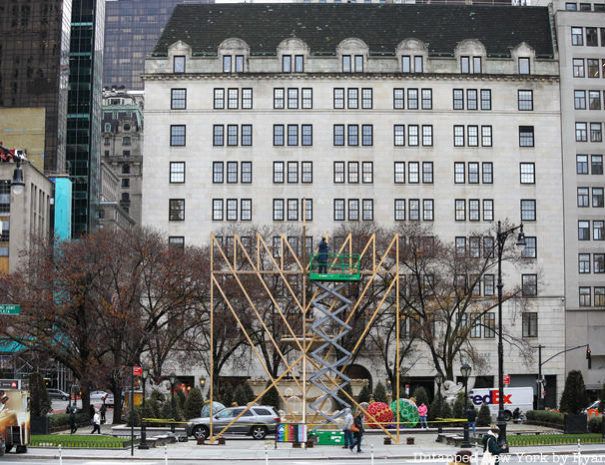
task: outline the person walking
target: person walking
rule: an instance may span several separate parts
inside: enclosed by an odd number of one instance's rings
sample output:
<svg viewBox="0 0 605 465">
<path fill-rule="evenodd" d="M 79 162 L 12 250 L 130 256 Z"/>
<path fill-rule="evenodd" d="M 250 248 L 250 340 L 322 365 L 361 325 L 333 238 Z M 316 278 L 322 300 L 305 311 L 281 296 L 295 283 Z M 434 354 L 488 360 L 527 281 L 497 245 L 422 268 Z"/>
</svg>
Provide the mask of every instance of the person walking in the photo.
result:
<svg viewBox="0 0 605 465">
<path fill-rule="evenodd" d="M 420 427 L 423 429 L 428 429 L 427 417 L 428 415 L 428 407 L 422 402 L 418 407 L 418 412 L 420 419 Z"/>
<path fill-rule="evenodd" d="M 344 421 L 342 429 L 344 433 L 344 443 L 343 448 L 349 448 L 354 442 L 353 434 L 352 429 L 354 423 L 354 419 L 350 408 L 344 408 Z"/>
<path fill-rule="evenodd" d="M 69 409 L 69 416 L 70 434 L 74 434 L 77 430 L 76 412 L 76 410 L 75 406 L 73 407 L 68 407 Z"/>
<path fill-rule="evenodd" d="M 323 236 L 318 246 L 318 273 L 323 274 L 327 273 L 327 267 L 329 251 L 329 246 L 327 242 L 327 238 Z"/>
<path fill-rule="evenodd" d="M 100 414 L 100 418 L 101 424 L 105 424 L 106 422 L 106 412 L 107 410 L 106 399 L 104 396 L 103 401 L 103 402 L 99 410 Z"/>
<path fill-rule="evenodd" d="M 477 413 L 474 407 L 470 406 L 469 406 L 467 410 L 466 415 L 469 427 L 474 435 L 476 434 L 476 423 Z"/>
<path fill-rule="evenodd" d="M 359 410 L 354 418 L 352 429 L 354 437 L 354 442 L 349 447 L 352 452 L 356 445 L 357 448 L 357 452 L 360 453 L 362 452 L 361 448 L 361 444 L 364 431 L 363 422 L 363 413 Z"/>
<path fill-rule="evenodd" d="M 92 422 L 93 429 L 91 433 L 92 434 L 93 434 L 98 431 L 98 434 L 101 434 L 101 430 L 100 425 L 101 427 L 101 422 L 99 413 L 95 410 L 95 411 Z"/>
<path fill-rule="evenodd" d="M 492 425 L 489 430 L 487 434 L 483 436 L 483 443 L 484 451 L 481 463 L 481 465 L 499 465 L 499 457 L 503 450 L 503 446 L 498 443 L 498 437 L 500 429 L 497 425 Z"/>
</svg>

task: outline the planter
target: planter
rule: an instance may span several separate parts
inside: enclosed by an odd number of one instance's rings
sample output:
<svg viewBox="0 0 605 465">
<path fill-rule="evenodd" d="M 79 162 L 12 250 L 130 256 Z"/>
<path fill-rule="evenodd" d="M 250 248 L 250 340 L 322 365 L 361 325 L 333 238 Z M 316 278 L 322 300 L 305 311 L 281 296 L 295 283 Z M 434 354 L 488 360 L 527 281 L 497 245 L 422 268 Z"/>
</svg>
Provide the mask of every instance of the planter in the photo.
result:
<svg viewBox="0 0 605 465">
<path fill-rule="evenodd" d="M 415 443 L 415 438 L 413 437 L 407 437 L 406 440 L 406 444 L 409 445 L 414 445 Z"/>
<path fill-rule="evenodd" d="M 49 434 L 49 420 L 47 416 L 41 417 L 31 417 L 30 422 L 31 434 L 45 434 L 43 435 Z"/>
<path fill-rule="evenodd" d="M 564 433 L 569 434 L 582 434 L 587 432 L 588 425 L 587 420 L 587 416 L 584 414 L 566 414 L 564 420 Z"/>
</svg>

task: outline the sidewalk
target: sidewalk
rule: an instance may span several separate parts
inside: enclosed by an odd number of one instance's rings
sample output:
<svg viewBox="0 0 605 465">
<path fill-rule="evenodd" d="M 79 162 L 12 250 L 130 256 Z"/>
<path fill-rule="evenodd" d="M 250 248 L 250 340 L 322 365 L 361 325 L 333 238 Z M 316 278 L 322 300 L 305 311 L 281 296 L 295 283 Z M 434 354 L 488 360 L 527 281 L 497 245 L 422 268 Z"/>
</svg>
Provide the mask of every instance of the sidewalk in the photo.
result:
<svg viewBox="0 0 605 465">
<path fill-rule="evenodd" d="M 234 461 L 263 460 L 267 452 L 269 459 L 310 460 L 323 461 L 337 459 L 367 459 L 373 447 L 375 459 L 402 459 L 427 458 L 452 454 L 456 451 L 455 447 L 434 442 L 435 435 L 415 435 L 416 445 L 383 445 L 383 436 L 364 436 L 363 453 L 359 454 L 336 446 L 318 446 L 308 449 L 294 449 L 291 444 L 278 444 L 275 450 L 273 441 L 257 441 L 249 439 L 226 439 L 226 445 L 220 446 L 209 445 L 199 446 L 193 441 L 172 444 L 165 447 L 142 450 L 134 449 L 134 460 L 162 460 L 167 456 L 168 460 L 199 460 Z M 131 459 L 130 450 L 112 450 L 66 449 L 61 452 L 64 459 Z M 543 453 L 576 454 L 578 450 L 577 446 L 540 446 L 512 448 L 511 454 L 538 454 Z M 46 459 L 59 457 L 58 449 L 31 448 L 23 458 L 32 459 Z M 581 446 L 582 453 L 605 453 L 605 444 Z M 405 442 L 406 435 L 402 435 L 402 442 Z M 475 447 L 474 452 L 479 451 Z"/>
</svg>

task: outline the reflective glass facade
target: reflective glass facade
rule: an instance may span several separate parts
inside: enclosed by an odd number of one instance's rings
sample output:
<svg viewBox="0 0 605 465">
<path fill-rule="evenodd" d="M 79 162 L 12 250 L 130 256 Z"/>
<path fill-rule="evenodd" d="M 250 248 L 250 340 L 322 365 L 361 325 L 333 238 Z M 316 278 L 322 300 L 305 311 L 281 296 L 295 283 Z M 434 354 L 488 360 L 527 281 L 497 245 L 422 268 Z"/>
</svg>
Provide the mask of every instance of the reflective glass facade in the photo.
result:
<svg viewBox="0 0 605 465">
<path fill-rule="evenodd" d="M 214 1 L 192 0 L 106 0 L 106 11 L 104 73 L 103 82 L 104 86 L 123 86 L 130 90 L 143 90 L 143 83 L 140 76 L 144 71 L 144 59 L 153 49 L 164 27 L 171 15 L 175 5 L 185 3 L 214 3 Z"/>
<path fill-rule="evenodd" d="M 67 126 L 67 141 L 66 154 L 68 170 L 73 183 L 72 230 L 74 238 L 95 228 L 97 220 L 99 191 L 102 81 L 104 14 L 105 0 L 73 0 L 72 9 L 71 34 L 69 60 L 69 84 Z"/>
<path fill-rule="evenodd" d="M 44 168 L 47 173 L 63 173 L 65 169 L 65 122 L 67 103 L 67 85 L 71 8 L 71 0 L 0 0 L 0 45 L 0 107 L 44 107 L 46 111 L 45 120 Z"/>
</svg>

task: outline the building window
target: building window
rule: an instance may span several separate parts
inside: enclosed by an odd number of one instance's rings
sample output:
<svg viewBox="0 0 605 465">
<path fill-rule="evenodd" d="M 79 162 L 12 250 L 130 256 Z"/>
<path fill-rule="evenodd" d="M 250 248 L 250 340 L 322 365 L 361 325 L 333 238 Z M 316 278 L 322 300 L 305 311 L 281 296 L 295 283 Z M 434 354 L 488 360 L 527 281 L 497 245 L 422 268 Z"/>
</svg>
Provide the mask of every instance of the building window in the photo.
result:
<svg viewBox="0 0 605 465">
<path fill-rule="evenodd" d="M 522 274 L 522 295 L 528 297 L 537 296 L 537 274 Z"/>
<path fill-rule="evenodd" d="M 467 89 L 467 110 L 477 110 L 478 108 L 478 99 L 477 90 L 475 89 Z"/>
<path fill-rule="evenodd" d="M 582 175 L 587 175 L 589 174 L 588 161 L 588 155 L 576 155 L 576 170 L 577 174 Z"/>
<path fill-rule="evenodd" d="M 586 253 L 581 253 L 579 254 L 578 255 L 578 272 L 581 274 L 589 274 L 591 270 L 591 259 L 590 254 Z"/>
<path fill-rule="evenodd" d="M 342 55 L 342 72 L 348 72 L 346 73 L 355 72 L 363 72 L 364 64 L 364 59 L 363 55 Z"/>
<path fill-rule="evenodd" d="M 422 181 L 423 183 L 432 184 L 433 182 L 433 163 L 431 162 L 423 162 L 422 165 Z"/>
<path fill-rule="evenodd" d="M 480 203 L 479 199 L 469 199 L 468 202 L 468 217 L 469 221 L 479 221 L 480 219 Z"/>
<path fill-rule="evenodd" d="M 579 110 L 585 110 L 586 108 L 586 91 L 582 90 L 575 90 L 574 93 L 574 109 Z"/>
<path fill-rule="evenodd" d="M 223 55 L 223 73 L 231 73 L 233 72 L 238 73 L 244 72 L 244 55 Z"/>
<path fill-rule="evenodd" d="M 287 163 L 287 182 L 290 183 L 298 183 L 298 162 L 294 161 L 290 161 L 288 162 Z"/>
<path fill-rule="evenodd" d="M 409 199 L 409 220 L 412 221 L 419 221 L 420 219 L 420 200 L 418 199 Z"/>
<path fill-rule="evenodd" d="M 274 125 L 273 128 L 273 145 L 276 146 L 284 146 L 284 132 L 285 128 L 284 125 Z"/>
<path fill-rule="evenodd" d="M 418 146 L 419 144 L 419 126 L 417 125 L 408 125 L 407 129 L 408 137 L 408 146 Z"/>
<path fill-rule="evenodd" d="M 591 305 L 591 288 L 589 287 L 579 287 L 579 306 L 582 307 L 590 307 Z"/>
<path fill-rule="evenodd" d="M 252 146 L 252 125 L 241 125 L 241 146 Z"/>
<path fill-rule="evenodd" d="M 301 91 L 301 108 L 304 109 L 312 109 L 313 107 L 313 89 L 311 88 L 302 88 Z"/>
<path fill-rule="evenodd" d="M 455 125 L 454 128 L 454 146 L 457 147 L 462 147 L 465 145 L 464 140 L 465 142 L 464 131 L 464 126 L 460 125 Z"/>
<path fill-rule="evenodd" d="M 287 91 L 287 108 L 290 109 L 298 109 L 299 107 L 299 89 L 297 88 L 288 88 Z"/>
<path fill-rule="evenodd" d="M 373 125 L 362 125 L 362 146 L 372 146 L 373 144 Z"/>
<path fill-rule="evenodd" d="M 290 221 L 298 221 L 299 217 L 299 206 L 298 199 L 287 199 L 287 220 Z"/>
<path fill-rule="evenodd" d="M 479 145 L 479 138 L 478 134 L 479 130 L 478 126 L 470 125 L 468 126 L 467 127 L 467 145 L 470 147 L 478 147 Z"/>
<path fill-rule="evenodd" d="M 185 199 L 169 199 L 169 221 L 185 221 Z"/>
<path fill-rule="evenodd" d="M 588 78 L 598 78 L 600 77 L 600 73 L 599 60 L 597 59 L 592 59 L 588 58 L 586 61 L 587 75 Z"/>
<path fill-rule="evenodd" d="M 168 241 L 169 247 L 172 249 L 184 249 L 185 241 L 184 236 L 169 236 Z"/>
<path fill-rule="evenodd" d="M 520 163 L 520 184 L 535 184 L 535 163 Z"/>
<path fill-rule="evenodd" d="M 519 147 L 534 147 L 534 126 L 519 126 Z"/>
<path fill-rule="evenodd" d="M 484 338 L 494 338 L 496 334 L 495 327 L 496 329 L 496 323 L 495 314 L 491 312 L 484 314 Z M 485 296 L 485 289 L 484 294 Z"/>
<path fill-rule="evenodd" d="M 250 88 L 245 88 L 241 89 L 241 108 L 244 109 L 252 109 L 253 107 L 253 90 Z"/>
<path fill-rule="evenodd" d="M 595 307 L 605 307 L 605 287 L 600 287 L 600 286 L 594 288 L 594 303 Z"/>
<path fill-rule="evenodd" d="M 395 199 L 394 202 L 394 220 L 397 221 L 405 221 L 406 217 L 406 212 L 405 199 Z"/>
<path fill-rule="evenodd" d="M 464 93 L 463 89 L 453 89 L 453 109 L 456 110 L 464 110 Z"/>
<path fill-rule="evenodd" d="M 213 92 L 213 108 L 216 109 L 224 109 L 225 107 L 225 89 L 221 88 L 215 88 Z"/>
<path fill-rule="evenodd" d="M 483 89 L 480 91 L 481 99 L 481 110 L 487 111 L 491 110 L 491 90 L 489 89 Z"/>
<path fill-rule="evenodd" d="M 432 146 L 433 144 L 433 126 L 431 125 L 423 125 L 422 128 L 422 145 L 425 146 Z"/>
<path fill-rule="evenodd" d="M 408 165 L 408 182 L 413 184 L 415 183 L 419 183 L 419 162 L 409 162 Z"/>
<path fill-rule="evenodd" d="M 359 199 L 348 199 L 348 220 L 351 221 L 359 221 L 359 210 L 360 206 L 359 203 Z"/>
<path fill-rule="evenodd" d="M 353 184 L 359 183 L 359 162 L 348 162 L 347 167 L 348 165 L 348 183 L 355 183 Z"/>
<path fill-rule="evenodd" d="M 533 199 L 521 199 L 521 221 L 536 221 L 536 201 Z"/>
<path fill-rule="evenodd" d="M 173 57 L 173 72 L 176 73 L 185 73 L 186 69 L 186 57 L 181 55 L 178 55 Z"/>
<path fill-rule="evenodd" d="M 241 199 L 240 202 L 240 220 L 243 221 L 251 221 L 252 219 L 252 200 L 250 199 Z"/>
<path fill-rule="evenodd" d="M 224 146 L 224 126 L 222 125 L 214 125 L 213 128 L 213 145 L 216 146 Z"/>
<path fill-rule="evenodd" d="M 522 336 L 526 338 L 529 337 L 538 337 L 538 312 L 522 312 Z"/>
<path fill-rule="evenodd" d="M 592 190 L 592 207 L 595 208 L 601 208 L 605 207 L 604 200 L 604 189 L 601 187 L 593 187 Z"/>
<path fill-rule="evenodd" d="M 591 121 L 590 126 L 590 141 L 593 142 L 602 142 L 602 124 L 600 123 L 592 123 Z"/>
<path fill-rule="evenodd" d="M 171 89 L 171 109 L 176 109 L 180 110 L 182 109 L 186 109 L 186 103 L 187 89 Z"/>
<path fill-rule="evenodd" d="M 394 145 L 397 146 L 405 146 L 405 126 L 403 125 L 394 125 Z"/>
<path fill-rule="evenodd" d="M 481 68 L 481 56 L 460 56 L 460 72 L 464 74 L 479 74 L 482 72 Z"/>
<path fill-rule="evenodd" d="M 373 107 L 373 89 L 371 88 L 363 88 L 362 91 L 362 109 L 372 109 Z"/>
<path fill-rule="evenodd" d="M 237 199 L 227 199 L 226 202 L 226 220 L 229 221 L 237 221 L 238 217 L 238 203 Z"/>
<path fill-rule="evenodd" d="M 343 125 L 334 125 L 333 128 L 333 145 L 336 146 L 343 146 L 345 145 L 345 141 L 344 134 L 345 126 Z"/>
<path fill-rule="evenodd" d="M 465 170 L 465 163 L 461 162 L 455 162 L 454 165 L 454 182 L 457 184 L 464 184 L 466 179 Z"/>
<path fill-rule="evenodd" d="M 170 162 L 170 183 L 185 183 L 185 162 Z"/>
<path fill-rule="evenodd" d="M 334 199 L 334 208 L 333 215 L 334 221 L 344 221 L 345 219 L 345 200 L 343 199 Z"/>
<path fill-rule="evenodd" d="M 495 280 L 495 276 L 492 274 L 485 274 L 483 277 L 483 284 L 484 296 L 493 296 L 494 294 L 495 284 L 494 286 Z"/>
<path fill-rule="evenodd" d="M 274 88 L 273 91 L 273 108 L 276 109 L 284 109 L 285 107 L 285 89 L 283 88 Z"/>
<path fill-rule="evenodd" d="M 593 240 L 598 241 L 596 240 L 600 241 L 605 240 L 605 221 L 601 220 L 594 220 L 593 223 Z"/>
<path fill-rule="evenodd" d="M 349 146 L 358 146 L 359 144 L 359 125 L 348 125 L 347 128 L 347 142 Z"/>
<path fill-rule="evenodd" d="M 493 163 L 491 162 L 483 162 L 482 165 L 482 182 L 485 184 L 492 184 L 493 182 Z"/>
<path fill-rule="evenodd" d="M 571 27 L 571 42 L 573 46 L 582 46 L 583 44 L 583 28 L 581 27 Z"/>
<path fill-rule="evenodd" d="M 465 221 L 466 219 L 466 200 L 462 199 L 456 199 L 455 202 L 455 220 L 458 221 Z"/>
<path fill-rule="evenodd" d="M 369 184 L 373 183 L 373 162 L 362 162 L 362 183 Z"/>
<path fill-rule="evenodd" d="M 285 215 L 285 206 L 284 199 L 273 199 L 273 221 L 284 221 Z"/>
<path fill-rule="evenodd" d="M 426 221 L 433 221 L 434 219 L 434 200 L 432 199 L 423 199 L 423 220 Z"/>
<path fill-rule="evenodd" d="M 533 111 L 533 90 L 518 90 L 518 111 Z"/>
<path fill-rule="evenodd" d="M 222 199 L 213 199 L 212 202 L 212 220 L 215 221 L 223 221 L 224 217 L 224 207 L 224 200 Z"/>
<path fill-rule="evenodd" d="M 588 138 L 587 131 L 587 123 L 583 122 L 576 122 L 575 125 L 575 132 L 576 142 L 587 142 Z"/>
<path fill-rule="evenodd" d="M 304 72 L 304 55 L 282 55 L 282 72 L 286 73 L 290 73 L 294 72 L 296 73 L 300 73 Z"/>
<path fill-rule="evenodd" d="M 299 129 L 298 125 L 287 125 L 287 145 L 290 146 L 298 146 L 299 142 L 299 138 L 298 135 Z"/>
<path fill-rule="evenodd" d="M 483 199 L 483 221 L 487 221 L 490 222 L 494 220 L 494 203 L 493 199 Z"/>
<path fill-rule="evenodd" d="M 601 155 L 591 155 L 591 174 L 594 175 L 602 175 L 603 173 L 603 156 Z"/>
<path fill-rule="evenodd" d="M 217 161 L 213 162 L 213 183 L 223 183 L 224 181 L 224 163 L 222 162 L 215 162 Z"/>
<path fill-rule="evenodd" d="M 407 90 L 407 94 L 408 108 L 410 110 L 416 110 L 419 108 L 419 104 L 418 89 L 412 88 L 411 88 Z"/>
<path fill-rule="evenodd" d="M 227 177 L 226 179 L 227 183 L 237 183 L 238 181 L 238 162 L 232 161 L 226 163 L 227 169 Z"/>
<path fill-rule="evenodd" d="M 593 272 L 597 274 L 600 274 L 605 273 L 605 254 L 601 253 L 597 253 L 593 254 Z"/>
<path fill-rule="evenodd" d="M 227 108 L 230 109 L 238 109 L 239 107 L 239 89 L 235 88 L 231 88 L 227 89 Z"/>
<path fill-rule="evenodd" d="M 313 181 L 313 162 L 308 161 L 305 161 L 301 162 L 301 182 L 304 183 L 312 183 Z"/>
<path fill-rule="evenodd" d="M 186 125 L 170 125 L 170 146 L 186 146 Z"/>
<path fill-rule="evenodd" d="M 492 126 L 481 126 L 481 130 L 482 144 L 480 144 L 484 147 L 490 147 L 493 145 L 492 138 Z"/>
<path fill-rule="evenodd" d="M 573 58 L 572 62 L 573 74 L 574 77 L 579 78 L 584 78 L 585 76 L 585 72 L 584 59 Z"/>
<path fill-rule="evenodd" d="M 227 146 L 237 146 L 238 144 L 238 134 L 239 130 L 238 125 L 227 125 Z"/>
<path fill-rule="evenodd" d="M 531 71 L 530 68 L 530 58 L 525 57 L 521 57 L 519 58 L 518 59 L 518 73 L 521 75 L 529 75 Z"/>
<path fill-rule="evenodd" d="M 521 249 L 521 254 L 523 258 L 537 258 L 537 240 L 535 236 L 525 236 L 525 246 Z"/>
<path fill-rule="evenodd" d="M 590 90 L 589 92 L 588 90 L 589 100 L 589 109 L 592 110 L 601 110 L 601 92 L 597 90 L 597 91 Z M 582 108 L 580 109 L 584 109 L 586 108 Z M 584 104 L 585 106 L 585 101 Z"/>
<path fill-rule="evenodd" d="M 345 89 L 343 88 L 334 88 L 333 91 L 333 108 L 336 109 L 344 109 L 345 107 Z"/>
<path fill-rule="evenodd" d="M 432 109 L 432 89 L 421 89 L 421 108 L 424 110 L 428 110 Z"/>
<path fill-rule="evenodd" d="M 404 109 L 405 107 L 404 101 L 405 97 L 405 90 L 402 88 L 396 88 L 394 89 L 393 90 L 393 109 Z"/>
<path fill-rule="evenodd" d="M 578 223 L 578 240 L 585 241 L 591 240 L 590 239 L 590 221 L 586 220 L 579 220 Z"/>
<path fill-rule="evenodd" d="M 373 203 L 373 199 L 362 199 L 362 221 L 373 221 L 374 217 L 373 216 L 374 209 L 373 208 L 374 204 Z"/>
<path fill-rule="evenodd" d="M 394 162 L 394 183 L 397 184 L 401 184 L 405 183 L 405 162 Z"/>
</svg>

